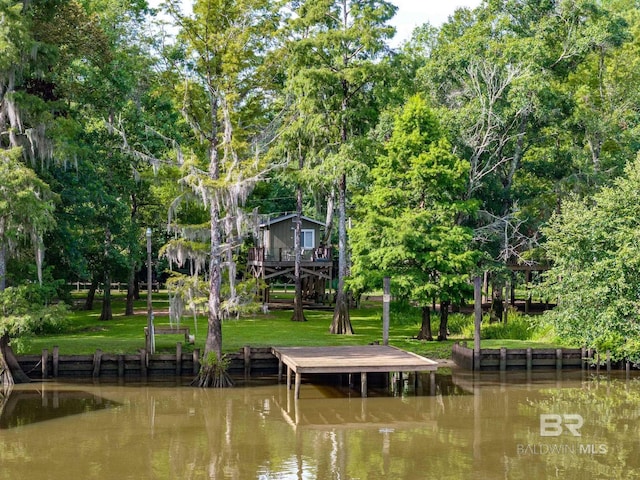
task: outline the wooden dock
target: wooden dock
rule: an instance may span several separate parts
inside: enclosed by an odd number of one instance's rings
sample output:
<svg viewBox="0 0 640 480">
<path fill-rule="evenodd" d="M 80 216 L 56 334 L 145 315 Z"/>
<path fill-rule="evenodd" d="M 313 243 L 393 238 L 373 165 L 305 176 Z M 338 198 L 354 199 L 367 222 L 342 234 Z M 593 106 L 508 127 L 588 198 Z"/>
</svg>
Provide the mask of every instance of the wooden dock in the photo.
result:
<svg viewBox="0 0 640 480">
<path fill-rule="evenodd" d="M 295 372 L 295 398 L 299 398 L 302 374 L 324 374 L 328 373 L 347 374 L 357 373 L 361 375 L 361 397 L 367 397 L 367 373 L 374 372 L 407 372 L 436 371 L 438 364 L 434 361 L 394 347 L 378 345 L 362 346 L 316 347 L 273 347 L 272 352 L 278 359 L 278 371 L 280 380 L 284 364 L 287 368 L 287 387 L 291 388 L 291 375 Z"/>
</svg>

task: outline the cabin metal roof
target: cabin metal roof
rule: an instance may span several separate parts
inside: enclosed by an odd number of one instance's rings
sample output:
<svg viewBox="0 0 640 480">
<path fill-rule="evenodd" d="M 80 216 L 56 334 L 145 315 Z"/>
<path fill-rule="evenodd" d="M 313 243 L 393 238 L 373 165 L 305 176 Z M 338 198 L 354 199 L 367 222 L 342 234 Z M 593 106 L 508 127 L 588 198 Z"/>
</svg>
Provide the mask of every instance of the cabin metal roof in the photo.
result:
<svg viewBox="0 0 640 480">
<path fill-rule="evenodd" d="M 271 225 L 283 222 L 295 218 L 297 214 L 293 213 L 292 214 L 288 214 L 273 218 L 268 219 L 260 224 L 260 228 L 265 228 Z M 308 222 L 313 223 L 321 227 L 325 227 L 325 223 L 303 215 L 301 219 Z"/>
</svg>

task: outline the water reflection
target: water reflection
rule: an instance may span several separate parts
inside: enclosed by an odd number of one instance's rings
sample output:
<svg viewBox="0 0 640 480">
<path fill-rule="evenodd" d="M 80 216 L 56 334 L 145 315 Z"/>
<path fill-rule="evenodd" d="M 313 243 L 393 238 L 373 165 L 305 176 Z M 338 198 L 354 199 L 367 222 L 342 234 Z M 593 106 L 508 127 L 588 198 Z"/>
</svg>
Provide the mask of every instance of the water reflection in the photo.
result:
<svg viewBox="0 0 640 480">
<path fill-rule="evenodd" d="M 49 390 L 41 388 L 32 390 L 21 390 L 15 391 L 11 388 L 4 391 L 0 397 L 0 429 L 8 429 L 67 416 L 80 414 L 112 407 L 117 404 L 85 391 L 79 390 Z"/>
<path fill-rule="evenodd" d="M 478 375 L 455 372 L 449 376 L 427 374 L 407 388 L 423 390 L 396 397 L 382 396 L 363 399 L 337 396 L 330 386 L 303 385 L 303 398 L 296 401 L 284 385 L 252 384 L 225 391 L 156 385 L 46 385 L 47 391 L 84 391 L 103 399 L 102 404 L 112 406 L 44 422 L 25 424 L 0 432 L 0 478 L 105 479 L 137 478 L 220 479 L 316 479 L 437 478 L 441 479 L 548 478 L 638 478 L 640 472 L 637 425 L 640 419 L 640 380 L 626 377 L 604 379 L 581 373 L 535 374 L 529 380 L 520 374 Z M 578 438 L 565 428 L 556 436 L 541 436 L 540 415 L 580 415 L 584 421 Z M 604 454 L 588 445 L 606 445 Z M 26 391 L 17 386 L 13 393 Z"/>
</svg>

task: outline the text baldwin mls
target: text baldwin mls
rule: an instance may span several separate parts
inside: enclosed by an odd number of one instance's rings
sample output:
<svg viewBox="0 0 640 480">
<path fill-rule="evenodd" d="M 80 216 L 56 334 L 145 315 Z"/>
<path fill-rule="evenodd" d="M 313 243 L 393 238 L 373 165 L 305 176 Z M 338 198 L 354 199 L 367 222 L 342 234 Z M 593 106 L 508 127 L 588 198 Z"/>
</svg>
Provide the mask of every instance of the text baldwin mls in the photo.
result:
<svg viewBox="0 0 640 480">
<path fill-rule="evenodd" d="M 517 444 L 517 455 L 603 455 L 608 453 L 608 448 L 606 444 L 577 444 L 557 443 L 553 444 L 539 443 L 532 444 Z M 581 437 L 580 430 L 584 423 L 583 417 L 578 414 L 540 414 L 540 437 L 558 437 L 564 434 L 569 434 L 575 437 Z"/>
<path fill-rule="evenodd" d="M 565 455 L 569 454 L 574 455 L 604 455 L 608 453 L 608 448 L 606 444 L 539 444 L 517 444 L 517 455 Z"/>
</svg>

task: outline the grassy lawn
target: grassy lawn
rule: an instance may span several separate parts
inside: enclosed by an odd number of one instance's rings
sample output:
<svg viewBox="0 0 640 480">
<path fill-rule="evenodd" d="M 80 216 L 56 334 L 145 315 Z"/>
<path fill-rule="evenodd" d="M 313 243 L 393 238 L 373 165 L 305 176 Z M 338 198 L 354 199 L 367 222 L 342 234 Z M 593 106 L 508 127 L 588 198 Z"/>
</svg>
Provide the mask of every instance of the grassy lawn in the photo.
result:
<svg viewBox="0 0 640 480">
<path fill-rule="evenodd" d="M 364 302 L 361 308 L 350 312 L 355 335 L 329 335 L 332 311 L 305 311 L 307 322 L 295 323 L 290 321 L 291 310 L 275 310 L 265 314 L 257 314 L 236 320 L 228 320 L 223 323 L 223 347 L 226 352 L 236 351 L 246 345 L 254 347 L 287 346 L 316 346 L 363 345 L 382 340 L 382 307 L 380 303 Z M 39 354 L 45 348 L 51 350 L 55 346 L 59 347 L 61 355 L 78 354 L 91 354 L 97 349 L 110 353 L 134 353 L 144 347 L 144 328 L 147 322 L 146 301 L 136 302 L 136 316 L 124 316 L 124 297 L 114 293 L 113 321 L 99 321 L 100 304 L 96 302 L 96 309 L 90 312 L 78 310 L 71 313 L 69 327 L 66 333 L 33 337 L 14 346 L 18 354 Z M 389 343 L 400 348 L 433 358 L 451 358 L 451 348 L 455 341 L 467 340 L 471 346 L 473 340 L 453 337 L 445 342 L 426 342 L 413 339 L 420 329 L 416 322 L 392 322 L 389 337 Z M 193 318 L 184 318 L 180 326 L 188 327 L 196 340 L 194 346 L 182 345 L 185 352 L 193 348 L 203 348 L 206 335 L 206 318 L 199 317 L 196 324 Z M 509 340 L 484 340 L 482 348 L 524 348 L 528 346 L 542 348 L 554 346 L 550 344 Z M 153 300 L 156 326 L 169 326 L 167 295 L 155 294 Z M 175 352 L 176 341 L 184 342 L 184 337 L 179 335 L 157 335 L 156 340 L 157 351 Z"/>
</svg>

